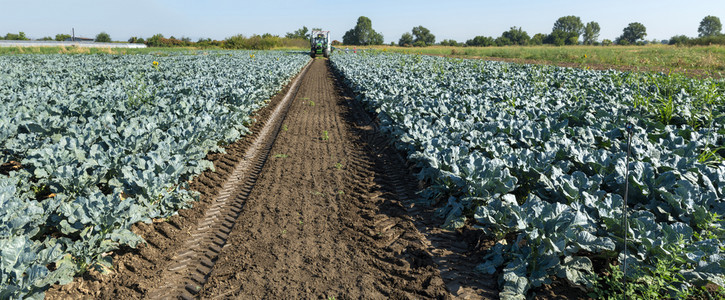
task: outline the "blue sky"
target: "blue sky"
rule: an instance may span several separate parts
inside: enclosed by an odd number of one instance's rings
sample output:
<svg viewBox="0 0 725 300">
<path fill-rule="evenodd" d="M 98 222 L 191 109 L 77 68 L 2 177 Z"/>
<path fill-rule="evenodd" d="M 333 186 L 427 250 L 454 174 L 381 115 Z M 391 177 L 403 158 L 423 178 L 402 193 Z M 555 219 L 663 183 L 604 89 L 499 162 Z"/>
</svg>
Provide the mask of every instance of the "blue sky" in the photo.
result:
<svg viewBox="0 0 725 300">
<path fill-rule="evenodd" d="M 0 5 L 3 9 L 0 19 L 0 33 L 24 31 L 31 39 L 69 32 L 74 28 L 77 36 L 92 37 L 104 30 L 115 40 L 126 40 L 132 36 L 149 37 L 159 32 L 166 36 L 221 39 L 237 34 L 246 35 L 268 33 L 283 35 L 304 26 L 317 27 L 332 31 L 333 39 L 341 40 L 343 33 L 354 26 L 359 15 L 370 17 L 375 30 L 382 33 L 386 42 L 397 41 L 404 32 L 409 32 L 414 26 L 423 25 L 436 35 L 436 41 L 454 39 L 460 42 L 478 35 L 498 37 L 512 26 L 520 26 L 532 36 L 536 33 L 549 33 L 556 19 L 561 16 L 574 15 L 581 17 L 583 22 L 596 21 L 601 25 L 600 39 L 615 39 L 630 22 L 642 22 L 647 28 L 647 39 L 667 39 L 674 35 L 683 34 L 696 37 L 698 24 L 707 15 L 719 16 L 725 22 L 725 0 L 658 0 L 618 0 L 604 1 L 536 0 L 438 1 L 418 0 L 414 1 L 348 0 L 329 1 L 317 0 L 293 1 L 265 0 L 257 1 L 203 0 L 123 0 L 72 0 L 68 1 L 32 0 L 0 0 Z"/>
</svg>

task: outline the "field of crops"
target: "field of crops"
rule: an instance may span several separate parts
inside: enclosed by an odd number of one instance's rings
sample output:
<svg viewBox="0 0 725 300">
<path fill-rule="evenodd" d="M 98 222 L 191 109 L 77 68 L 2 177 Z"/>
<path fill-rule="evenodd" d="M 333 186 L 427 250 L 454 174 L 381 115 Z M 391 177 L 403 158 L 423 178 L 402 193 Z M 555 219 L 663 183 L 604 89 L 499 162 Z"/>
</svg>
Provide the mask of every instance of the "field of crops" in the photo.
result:
<svg viewBox="0 0 725 300">
<path fill-rule="evenodd" d="M 335 53 L 329 62 L 368 110 L 376 115 L 383 131 L 416 167 L 418 177 L 427 184 L 418 199 L 434 207 L 443 227 L 450 229 L 466 227 L 480 230 L 497 241 L 477 267 L 479 273 L 499 274 L 502 299 L 524 299 L 534 289 L 559 279 L 594 290 L 602 283 L 602 262 L 621 268 L 626 252 L 627 276 L 633 284 L 656 286 L 660 279 L 674 294 L 710 283 L 725 287 L 725 162 L 725 81 L 714 79 L 693 79 L 678 75 L 600 71 L 369 51 L 361 53 Z M 248 133 L 253 112 L 263 107 L 310 59 L 306 54 L 269 51 L 212 51 L 121 55 L 42 55 L 0 56 L 0 214 L 0 298 L 41 298 L 50 285 L 69 283 L 75 275 L 92 269 L 104 273 L 112 268 L 110 252 L 123 247 L 134 247 L 144 241 L 130 230 L 136 222 L 160 221 L 191 205 L 197 195 L 187 189 L 191 178 L 214 166 L 204 158 Z M 301 95 L 315 109 L 313 100 Z"/>
<path fill-rule="evenodd" d="M 479 272 L 494 273 L 502 270 L 500 296 L 505 299 L 523 299 L 530 289 L 550 282 L 553 275 L 576 284 L 593 286 L 593 258 L 602 258 L 622 262 L 624 257 L 623 227 L 625 184 L 628 180 L 627 276 L 635 283 L 651 278 L 664 268 L 678 274 L 667 282 L 678 292 L 710 281 L 722 287 L 725 283 L 725 220 L 725 167 L 721 157 L 725 155 L 725 82 L 710 79 L 696 80 L 677 75 L 623 73 L 615 71 L 600 71 L 411 55 L 369 53 L 360 55 L 339 54 L 332 57 L 332 65 L 339 72 L 369 110 L 376 112 L 384 131 L 394 138 L 396 147 L 420 168 L 419 178 L 430 184 L 420 198 L 440 207 L 437 211 L 447 228 L 458 228 L 467 224 L 482 228 L 498 241 L 478 268 Z M 627 166 L 627 133 L 624 128 L 629 121 L 634 125 L 631 137 L 631 160 Z"/>
<path fill-rule="evenodd" d="M 0 152 L 0 299 L 31 297 L 41 297 L 50 284 L 70 282 L 75 274 L 91 268 L 102 270 L 111 266 L 107 253 L 122 246 L 133 247 L 143 240 L 129 230 L 132 224 L 170 216 L 181 208 L 189 206 L 195 195 L 186 190 L 188 181 L 212 165 L 204 159 L 209 151 L 223 151 L 220 146 L 238 139 L 248 131 L 247 126 L 253 121 L 249 114 L 261 107 L 309 61 L 308 55 L 279 52 L 211 52 L 207 53 L 114 56 L 110 55 L 29 55 L 0 57 Z"/>
</svg>

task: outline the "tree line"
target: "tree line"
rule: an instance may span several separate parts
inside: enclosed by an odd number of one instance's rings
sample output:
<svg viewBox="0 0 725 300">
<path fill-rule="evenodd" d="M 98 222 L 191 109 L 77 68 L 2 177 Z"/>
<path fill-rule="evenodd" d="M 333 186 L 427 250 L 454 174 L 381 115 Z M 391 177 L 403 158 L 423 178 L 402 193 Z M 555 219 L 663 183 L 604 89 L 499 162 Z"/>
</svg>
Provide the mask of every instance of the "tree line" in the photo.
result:
<svg viewBox="0 0 725 300">
<path fill-rule="evenodd" d="M 691 38 L 684 35 L 677 35 L 670 38 L 667 42 L 672 45 L 705 45 L 716 44 L 725 45 L 725 34 L 722 33 L 722 24 L 719 18 L 715 16 L 706 16 L 700 23 L 698 30 L 698 37 L 694 38 Z"/>
<path fill-rule="evenodd" d="M 614 43 L 619 44 L 633 44 L 641 42 L 646 34 L 646 30 L 645 26 L 638 22 L 630 23 L 623 31 L 622 35 L 617 38 L 615 42 L 605 39 L 600 43 L 598 40 L 601 28 L 598 22 L 592 21 L 584 24 L 579 16 L 565 16 L 557 19 L 552 28 L 551 34 L 538 33 L 531 36 L 520 27 L 513 26 L 496 38 L 488 36 L 477 36 L 464 42 L 460 43 L 454 40 L 443 40 L 438 44 L 446 46 L 476 46 L 480 47 L 497 46 L 508 46 L 515 45 L 520 46 L 549 44 L 558 46 L 583 44 L 586 45 L 598 45 L 600 44 L 609 45 Z M 411 43 L 405 33 L 398 42 L 398 46 L 425 46 L 422 44 Z"/>
<path fill-rule="evenodd" d="M 622 34 L 614 40 L 605 39 L 600 42 L 599 37 L 601 28 L 598 22 L 592 21 L 584 24 L 579 16 L 562 16 L 554 23 L 551 33 L 538 33 L 531 36 L 520 27 L 513 26 L 499 37 L 477 36 L 464 42 L 446 39 L 437 44 L 445 46 L 475 46 L 484 47 L 488 46 L 533 45 L 549 44 L 558 46 L 583 44 L 588 45 L 642 45 L 649 42 L 645 40 L 647 33 L 645 25 L 639 22 L 631 22 L 622 30 Z M 675 36 L 668 40 L 659 41 L 663 43 L 694 45 L 725 44 L 725 35 L 721 34 L 722 26 L 719 18 L 714 16 L 707 16 L 702 21 L 698 29 L 699 37 L 691 38 L 681 35 Z M 347 45 L 383 45 L 383 36 L 372 28 L 372 21 L 364 16 L 360 16 L 354 28 L 345 33 L 343 43 Z M 423 47 L 435 44 L 435 35 L 428 29 L 422 26 L 416 26 L 409 32 L 403 33 L 397 43 L 398 46 L 411 47 Z"/>
<path fill-rule="evenodd" d="M 30 40 L 23 31 L 16 34 L 12 33 L 7 33 L 4 37 L 0 35 L 0 40 Z M 68 34 L 56 34 L 54 38 L 49 36 L 44 37 L 38 40 L 45 41 L 65 41 L 73 37 Z M 111 42 L 110 34 L 109 36 L 106 32 L 102 32 L 95 36 L 94 41 L 99 42 Z"/>
<path fill-rule="evenodd" d="M 211 48 L 240 49 L 265 50 L 280 47 L 304 47 L 308 46 L 308 30 L 306 26 L 296 31 L 289 33 L 284 37 L 270 34 L 254 35 L 247 37 L 243 35 L 237 35 L 221 40 L 213 40 L 209 38 L 201 38 L 196 41 L 192 41 L 191 38 L 185 37 L 177 38 L 173 36 L 167 37 L 160 33 L 146 39 L 140 37 L 134 36 L 128 39 L 127 43 L 134 43 L 145 44 L 150 47 L 188 47 Z M 23 31 L 16 34 L 12 33 L 7 33 L 4 37 L 0 35 L 0 40 L 30 40 Z M 71 35 L 65 34 L 56 34 L 55 38 L 49 37 L 44 37 L 38 40 L 45 41 L 65 41 L 71 38 Z M 105 32 L 100 32 L 94 39 L 95 42 L 112 42 L 110 35 Z"/>
<path fill-rule="evenodd" d="M 599 42 L 600 26 L 595 20 L 584 24 L 579 16 L 562 16 L 555 21 L 550 34 L 538 33 L 531 36 L 520 27 L 513 26 L 496 38 L 488 36 L 477 36 L 464 42 L 446 39 L 437 44 L 445 46 L 477 46 L 481 47 L 518 45 L 520 46 L 549 44 L 558 46 L 583 44 L 588 45 L 628 45 L 635 44 L 640 45 L 646 43 L 646 27 L 638 22 L 629 23 L 623 30 L 621 35 L 613 41 L 606 39 Z M 178 38 L 171 36 L 167 38 L 161 34 L 157 34 L 147 39 L 136 37 L 129 38 L 128 43 L 143 43 L 150 47 L 188 47 L 265 50 L 280 47 L 307 47 L 310 30 L 304 26 L 283 36 L 268 34 L 247 36 L 237 35 L 221 40 L 214 40 L 207 38 L 200 38 L 195 42 L 187 37 Z M 660 42 L 675 45 L 694 45 L 725 44 L 725 36 L 722 32 L 722 23 L 717 16 L 706 16 L 700 23 L 698 29 L 698 37 L 691 38 L 684 35 L 677 35 Z M 383 35 L 372 28 L 372 20 L 360 15 L 355 26 L 344 34 L 342 44 L 349 45 L 380 45 L 384 44 Z M 409 32 L 403 33 L 396 45 L 408 47 L 423 47 L 436 44 L 435 35 L 428 29 L 422 26 L 416 26 Z M 23 31 L 18 33 L 8 33 L 0 38 L 6 40 L 29 40 Z M 111 36 L 102 31 L 95 38 L 95 42 L 111 42 Z M 55 38 L 45 37 L 40 40 L 64 41 L 72 36 L 66 34 L 56 34 Z M 341 44 L 338 40 L 332 44 Z M 312 28 L 313 31 L 321 28 Z"/>
</svg>

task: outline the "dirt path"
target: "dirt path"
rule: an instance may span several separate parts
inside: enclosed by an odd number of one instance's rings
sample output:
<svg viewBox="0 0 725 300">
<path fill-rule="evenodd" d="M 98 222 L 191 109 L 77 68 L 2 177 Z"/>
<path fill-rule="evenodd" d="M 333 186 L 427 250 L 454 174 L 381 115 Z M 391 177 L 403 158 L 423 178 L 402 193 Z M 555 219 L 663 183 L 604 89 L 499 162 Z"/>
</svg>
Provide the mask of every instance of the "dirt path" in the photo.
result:
<svg viewBox="0 0 725 300">
<path fill-rule="evenodd" d="M 174 298 L 233 299 L 496 299 L 496 277 L 476 274 L 472 271 L 491 242 L 482 239 L 481 232 L 468 230 L 453 232 L 438 230 L 430 209 L 416 206 L 414 200 L 418 185 L 402 159 L 388 147 L 389 142 L 378 134 L 373 122 L 332 73 L 327 60 L 317 58 L 300 78 L 299 88 L 288 112 L 281 124 L 268 120 L 274 107 L 283 107 L 285 91 L 274 98 L 268 108 L 260 112 L 252 135 L 227 147 L 227 153 L 210 155 L 218 171 L 208 171 L 195 179 L 192 188 L 202 193 L 200 203 L 165 222 L 138 225 L 133 229 L 148 241 L 147 245 L 114 253 L 115 273 L 111 275 L 87 274 L 68 285 L 54 287 L 46 294 L 49 299 L 87 298 L 106 299 Z M 263 139 L 267 121 L 281 129 L 269 139 L 269 154 L 250 156 L 248 151 Z M 258 160 L 254 174 L 238 175 L 239 166 Z M 231 192 L 228 187 L 236 176 L 245 179 Z M 219 206 L 220 199 L 234 198 L 228 208 Z M 207 237 L 205 227 L 217 227 L 217 232 Z M 216 216 L 216 211 L 228 212 Z"/>
<path fill-rule="evenodd" d="M 272 155 L 250 197 L 201 294 L 202 298 L 228 297 L 245 299 L 320 298 L 328 299 L 391 298 L 433 298 L 446 296 L 445 287 L 430 256 L 425 254 L 412 223 L 397 216 L 395 211 L 380 209 L 379 205 L 388 200 L 376 182 L 378 175 L 373 169 L 373 162 L 343 117 L 351 112 L 338 94 L 325 60 L 316 60 L 305 78 L 284 124 L 272 150 Z"/>
</svg>

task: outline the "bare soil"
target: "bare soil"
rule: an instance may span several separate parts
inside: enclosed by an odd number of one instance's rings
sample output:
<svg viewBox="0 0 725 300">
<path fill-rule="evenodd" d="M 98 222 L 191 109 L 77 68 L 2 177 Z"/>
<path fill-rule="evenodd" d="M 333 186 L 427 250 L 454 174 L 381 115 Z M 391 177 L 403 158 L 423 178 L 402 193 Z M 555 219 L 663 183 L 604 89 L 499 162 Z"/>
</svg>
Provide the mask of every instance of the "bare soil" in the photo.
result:
<svg viewBox="0 0 725 300">
<path fill-rule="evenodd" d="M 387 200 L 376 181 L 373 162 L 349 127 L 343 116 L 350 113 L 336 90 L 325 60 L 316 60 L 305 78 L 284 124 L 287 129 L 280 133 L 271 152 L 271 156 L 211 274 L 201 293 L 202 298 L 242 298 L 246 299 L 315 298 L 355 299 L 364 298 L 443 298 L 447 293 L 431 258 L 417 241 L 416 231 L 412 224 L 399 217 L 400 212 L 379 208 Z"/>
<path fill-rule="evenodd" d="M 0 174 L 4 175 L 8 175 L 10 171 L 16 171 L 20 169 L 23 167 L 19 162 L 10 160 L 12 161 L 0 164 Z"/>
</svg>

